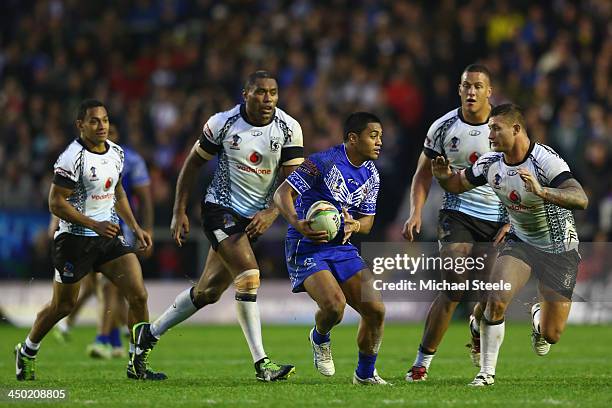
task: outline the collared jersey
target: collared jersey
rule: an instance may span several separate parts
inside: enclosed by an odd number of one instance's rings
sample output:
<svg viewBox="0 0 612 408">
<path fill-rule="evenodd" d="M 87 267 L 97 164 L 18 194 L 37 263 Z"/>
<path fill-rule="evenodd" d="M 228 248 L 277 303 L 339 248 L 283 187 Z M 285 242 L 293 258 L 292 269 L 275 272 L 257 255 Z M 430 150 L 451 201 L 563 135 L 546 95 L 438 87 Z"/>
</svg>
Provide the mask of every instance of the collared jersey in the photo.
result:
<svg viewBox="0 0 612 408">
<path fill-rule="evenodd" d="M 556 188 L 563 182 L 573 177 L 567 164 L 553 149 L 545 145 L 537 143 L 532 144 L 524 160 L 520 163 L 511 165 L 506 163 L 502 153 L 491 152 L 480 157 L 472 167 L 467 169 L 465 174 L 469 182 L 476 186 L 488 184 L 492 188 L 508 211 L 513 231 L 519 239 L 544 251 L 556 253 L 568 251 L 578 247 L 578 238 L 574 219 L 571 211 L 546 201 L 525 189 L 525 184 L 516 170 L 524 168 L 534 175 L 543 187 Z"/>
<path fill-rule="evenodd" d="M 435 121 L 428 131 L 424 144 L 424 153 L 428 158 L 433 159 L 440 155 L 448 158 L 451 168 L 458 170 L 470 167 L 480 156 L 491 151 L 488 138 L 489 130 L 487 123 L 475 124 L 466 123 L 462 115 L 460 107 L 449 112 Z M 507 215 L 504 210 L 498 198 L 489 186 L 483 186 L 460 194 L 445 192 L 442 209 L 455 210 L 480 219 L 497 222 L 504 222 Z"/>
<path fill-rule="evenodd" d="M 341 214 L 344 207 L 355 219 L 357 214 L 372 215 L 376 214 L 376 204 L 380 182 L 379 174 L 372 160 L 365 161 L 361 166 L 354 166 L 348 159 L 344 144 L 340 144 L 329 149 L 312 155 L 285 179 L 299 194 L 295 204 L 296 211 L 299 219 L 305 219 L 310 206 L 317 201 L 324 200 L 333 204 Z M 301 238 L 302 236 L 291 224 L 288 229 L 287 238 Z M 331 243 L 341 242 L 343 234 L 338 234 Z"/>
<path fill-rule="evenodd" d="M 59 157 L 54 166 L 54 175 L 53 184 L 72 189 L 72 193 L 67 200 L 77 211 L 96 221 L 109 221 L 118 224 L 119 220 L 114 208 L 116 183 L 120 180 L 124 164 L 124 152 L 120 146 L 110 141 L 105 142 L 107 149 L 103 154 L 89 151 L 80 139 L 75 139 L 64 151 Z M 96 232 L 83 226 L 60 219 L 58 234 L 65 232 L 77 235 L 88 236 L 98 236 Z"/>
<path fill-rule="evenodd" d="M 199 148 L 210 154 L 218 154 L 218 160 L 213 179 L 207 190 L 204 200 L 233 209 L 241 215 L 250 218 L 257 212 L 267 207 L 275 190 L 277 173 L 282 164 L 300 164 L 303 160 L 303 140 L 301 127 L 296 120 L 277 107 L 274 116 L 270 123 L 264 126 L 257 126 L 248 122 L 244 105 L 237 105 L 233 109 L 213 115 L 204 126 L 199 142 Z"/>
</svg>

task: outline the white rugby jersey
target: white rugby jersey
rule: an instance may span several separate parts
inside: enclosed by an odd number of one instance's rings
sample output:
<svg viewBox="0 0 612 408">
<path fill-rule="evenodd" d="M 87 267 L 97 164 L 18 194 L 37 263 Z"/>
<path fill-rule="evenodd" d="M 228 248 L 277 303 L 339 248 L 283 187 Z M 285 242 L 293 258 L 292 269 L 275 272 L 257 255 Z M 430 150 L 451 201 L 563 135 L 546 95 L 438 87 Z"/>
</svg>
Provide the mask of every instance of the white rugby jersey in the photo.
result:
<svg viewBox="0 0 612 408">
<path fill-rule="evenodd" d="M 475 186 L 490 185 L 508 210 L 513 231 L 519 239 L 544 251 L 558 253 L 578 248 L 578 238 L 574 219 L 571 211 L 546 201 L 525 189 L 525 185 L 517 171 L 520 168 L 524 168 L 534 175 L 543 187 L 557 188 L 563 181 L 574 178 L 567 164 L 551 147 L 537 143 L 532 144 L 524 160 L 520 164 L 508 165 L 504 160 L 503 154 L 494 152 L 482 155 L 472 167 L 467 169 L 465 174 L 469 182 Z"/>
<path fill-rule="evenodd" d="M 488 138 L 489 130 L 487 123 L 473 124 L 467 123 L 462 114 L 460 107 L 449 112 L 434 122 L 428 131 L 424 144 L 424 154 L 431 159 L 441 155 L 445 156 L 449 160 L 451 168 L 459 170 L 472 166 L 480 156 L 491 151 Z M 497 222 L 504 222 L 508 216 L 496 195 L 489 186 L 483 186 L 460 194 L 445 192 L 442 209 L 455 210 L 480 219 Z"/>
<path fill-rule="evenodd" d="M 124 163 L 124 153 L 121 147 L 110 140 L 106 142 L 106 152 L 98 153 L 90 151 L 85 145 L 80 138 L 76 138 L 64 151 L 59 157 L 54 166 L 54 176 L 53 183 L 62 187 L 73 189 L 73 193 L 68 197 L 68 202 L 79 212 L 97 221 L 110 221 L 119 225 L 119 218 L 114 210 L 115 196 L 115 186 L 120 179 Z M 96 232 L 81 225 L 71 223 L 60 219 L 59 229 L 56 235 L 63 232 L 68 232 L 76 235 L 91 236 L 98 236 Z"/>
<path fill-rule="evenodd" d="M 213 179 L 206 192 L 205 201 L 231 208 L 243 216 L 250 218 L 257 212 L 267 207 L 275 190 L 276 180 L 280 165 L 299 164 L 303 161 L 303 139 L 301 127 L 297 121 L 277 107 L 272 121 L 264 126 L 257 126 L 248 122 L 245 107 L 242 103 L 230 110 L 213 115 L 204 126 L 199 142 L 199 148 L 210 154 L 218 154 L 218 162 Z"/>
</svg>

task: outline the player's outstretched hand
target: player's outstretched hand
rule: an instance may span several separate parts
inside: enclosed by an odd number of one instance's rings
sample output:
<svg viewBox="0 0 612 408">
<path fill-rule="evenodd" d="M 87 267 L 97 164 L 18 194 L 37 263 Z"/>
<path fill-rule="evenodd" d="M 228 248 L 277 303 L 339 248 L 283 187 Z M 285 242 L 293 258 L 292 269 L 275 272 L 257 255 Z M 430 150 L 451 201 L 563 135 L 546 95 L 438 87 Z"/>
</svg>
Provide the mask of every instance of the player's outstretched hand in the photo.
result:
<svg viewBox="0 0 612 408">
<path fill-rule="evenodd" d="M 320 244 L 328 242 L 328 235 L 326 231 L 313 231 L 310 225 L 312 221 L 310 221 L 303 219 L 305 220 L 298 220 L 297 222 L 296 229 L 303 235 L 315 243 Z"/>
<path fill-rule="evenodd" d="M 150 248 L 152 248 L 152 239 L 150 234 L 146 231 L 139 227 L 137 227 L 134 231 L 139 246 L 137 250 L 140 252 L 145 252 Z"/>
<path fill-rule="evenodd" d="M 523 168 L 519 168 L 517 171 L 525 185 L 526 190 L 538 196 L 541 196 L 543 189 L 536 177 L 531 174 L 527 169 Z"/>
<path fill-rule="evenodd" d="M 453 174 L 453 173 L 450 167 L 450 163 L 448 159 L 441 155 L 431 160 L 432 168 L 432 173 L 437 179 L 444 180 L 450 178 Z"/>
<path fill-rule="evenodd" d="M 269 209 L 262 210 L 256 213 L 250 222 L 245 229 L 246 234 L 249 239 L 253 239 L 257 238 L 265 232 L 271 225 L 278 216 L 278 210 L 271 208 L 267 208 Z"/>
<path fill-rule="evenodd" d="M 496 247 L 503 241 L 511 226 L 508 222 L 502 226 L 498 231 L 495 236 L 493 240 L 493 244 L 495 248 Z"/>
<path fill-rule="evenodd" d="M 360 227 L 360 222 L 354 219 L 347 210 L 345 207 L 342 208 L 344 220 L 344 236 L 342 244 L 345 244 L 350 238 L 353 232 L 359 231 Z"/>
<path fill-rule="evenodd" d="M 414 231 L 415 229 L 417 234 L 420 234 L 420 231 L 422 220 L 420 216 L 413 214 L 409 218 L 404 224 L 402 232 L 402 236 L 407 240 L 411 242 L 414 241 Z"/>
<path fill-rule="evenodd" d="M 182 243 L 187 240 L 186 239 L 190 229 L 188 216 L 183 212 L 178 213 L 174 213 L 172 219 L 170 228 L 172 237 L 179 247 L 182 247 Z"/>
<path fill-rule="evenodd" d="M 119 234 L 120 230 L 120 226 L 116 224 L 112 223 L 108 221 L 101 221 L 95 223 L 92 229 L 99 235 L 109 238 L 113 238 Z"/>
</svg>

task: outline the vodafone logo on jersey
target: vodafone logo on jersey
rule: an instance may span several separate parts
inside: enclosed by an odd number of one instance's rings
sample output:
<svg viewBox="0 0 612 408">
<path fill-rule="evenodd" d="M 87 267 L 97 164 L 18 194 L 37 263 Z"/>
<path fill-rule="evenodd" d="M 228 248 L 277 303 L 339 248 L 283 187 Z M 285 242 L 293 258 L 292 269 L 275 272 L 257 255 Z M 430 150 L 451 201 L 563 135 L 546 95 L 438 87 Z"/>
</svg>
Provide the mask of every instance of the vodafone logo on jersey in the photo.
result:
<svg viewBox="0 0 612 408">
<path fill-rule="evenodd" d="M 508 195 L 508 197 L 513 203 L 517 204 L 521 202 L 521 197 L 517 191 L 516 190 L 512 190 Z"/>
<path fill-rule="evenodd" d="M 255 151 L 253 151 L 253 152 L 249 154 L 248 159 L 250 163 L 254 165 L 258 165 L 262 162 L 263 158 L 261 154 Z"/>
<path fill-rule="evenodd" d="M 113 183 L 113 181 L 112 177 L 108 177 L 105 182 L 104 186 L 104 190 L 107 191 L 110 189 Z"/>
</svg>

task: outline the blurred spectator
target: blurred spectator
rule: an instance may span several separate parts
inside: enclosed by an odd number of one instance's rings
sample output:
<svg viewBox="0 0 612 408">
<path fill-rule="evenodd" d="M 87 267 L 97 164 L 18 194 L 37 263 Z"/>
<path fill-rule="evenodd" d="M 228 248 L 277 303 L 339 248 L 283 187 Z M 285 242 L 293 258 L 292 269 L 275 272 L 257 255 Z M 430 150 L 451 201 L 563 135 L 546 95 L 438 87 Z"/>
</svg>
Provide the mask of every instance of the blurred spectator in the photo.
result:
<svg viewBox="0 0 612 408">
<path fill-rule="evenodd" d="M 260 68 L 276 72 L 284 109 L 299 120 L 304 131 L 305 150 L 308 154 L 340 142 L 341 119 L 354 110 L 372 110 L 384 119 L 385 139 L 381 160 L 382 192 L 372 239 L 399 239 L 399 234 L 387 235 L 411 179 L 424 135 L 432 120 L 455 106 L 460 72 L 468 63 L 481 61 L 493 72 L 496 104 L 510 99 L 527 107 L 528 130 L 535 140 L 551 144 L 567 159 L 591 195 L 589 214 L 578 218 L 580 232 L 607 225 L 599 208 L 609 208 L 610 186 L 610 152 L 612 128 L 610 72 L 612 60 L 612 4 L 609 0 L 561 1 L 519 1 L 443 0 L 430 2 L 322 0 L 274 1 L 149 0 L 92 2 L 62 0 L 2 1 L 0 19 L 0 207 L 44 211 L 52 161 L 76 134 L 72 119 L 79 100 L 92 96 L 108 103 L 112 121 L 120 126 L 128 145 L 140 152 L 151 167 L 158 225 L 167 228 L 177 172 L 209 114 L 231 108 L 241 97 L 241 83 L 248 73 Z M 203 177 L 210 177 L 211 164 Z"/>
</svg>

